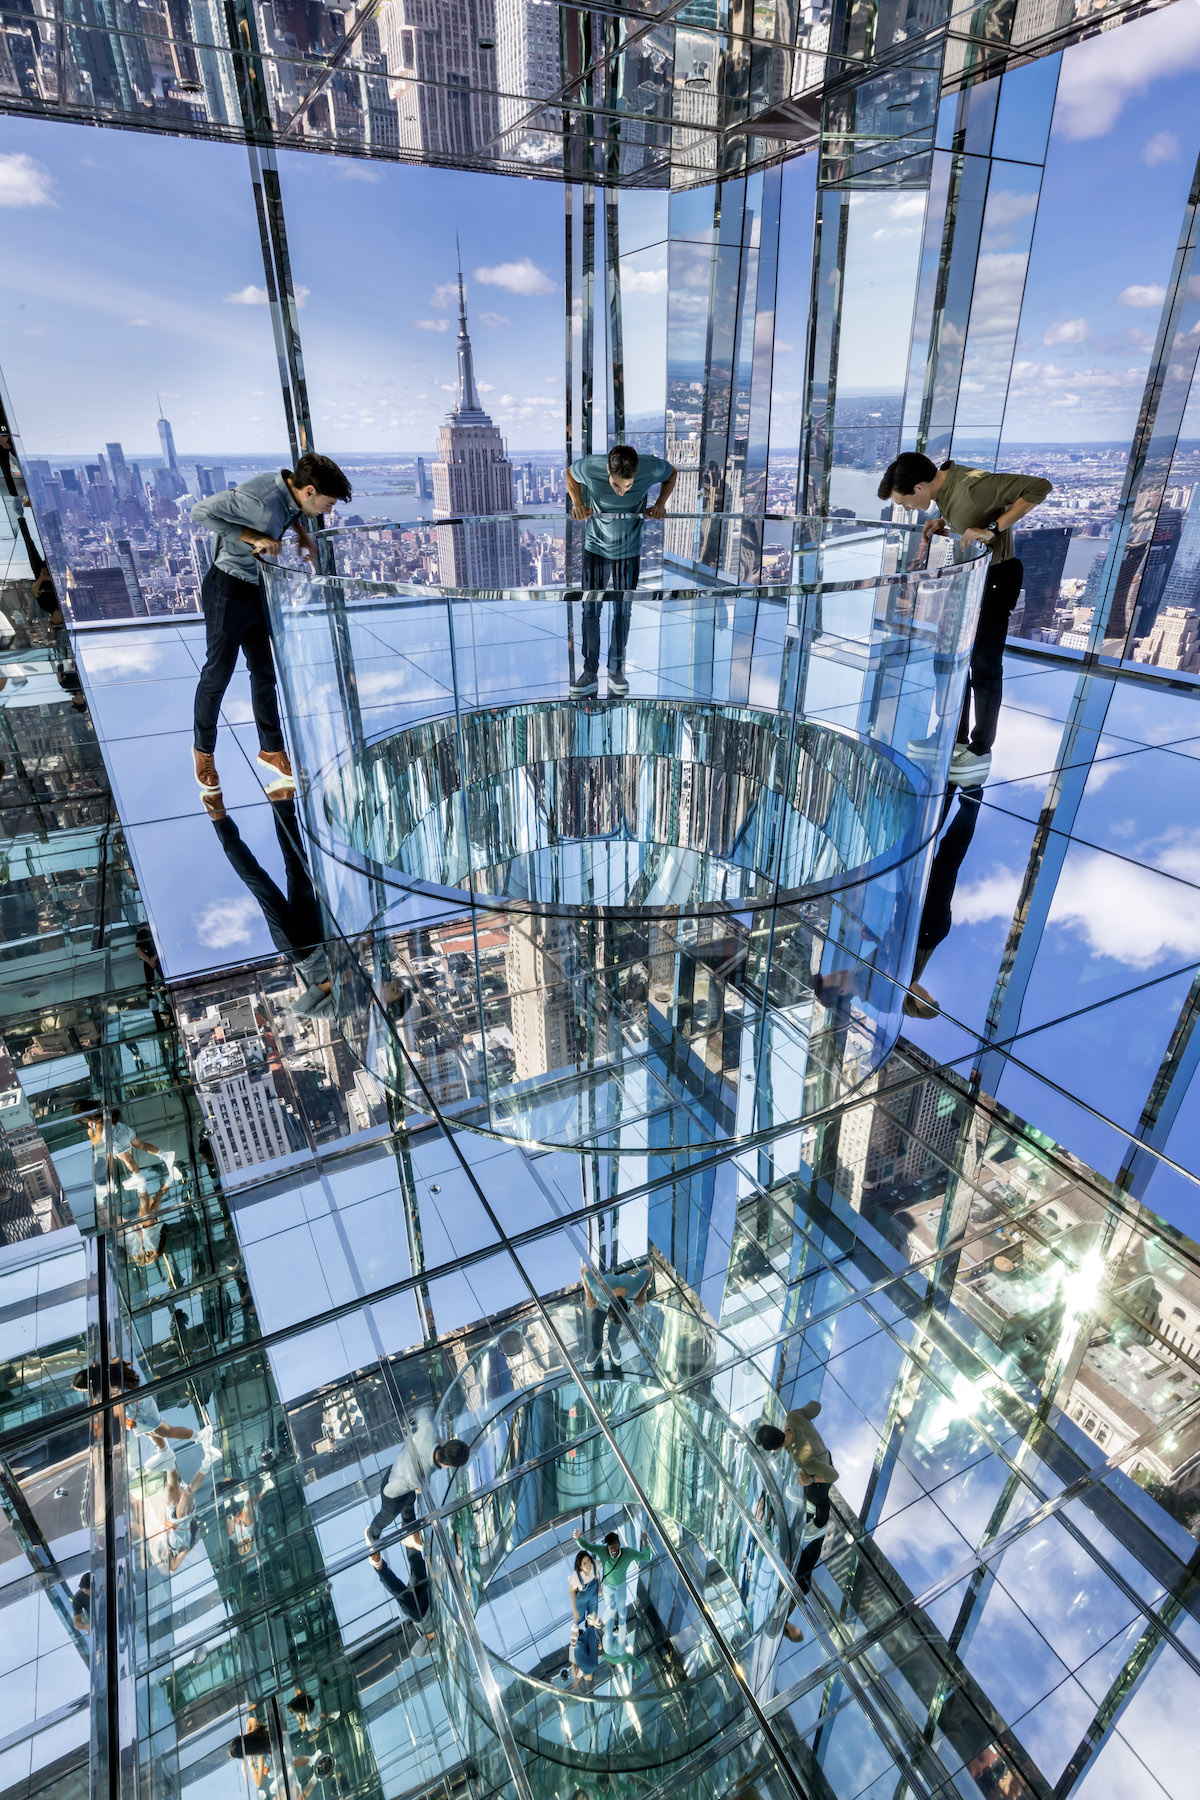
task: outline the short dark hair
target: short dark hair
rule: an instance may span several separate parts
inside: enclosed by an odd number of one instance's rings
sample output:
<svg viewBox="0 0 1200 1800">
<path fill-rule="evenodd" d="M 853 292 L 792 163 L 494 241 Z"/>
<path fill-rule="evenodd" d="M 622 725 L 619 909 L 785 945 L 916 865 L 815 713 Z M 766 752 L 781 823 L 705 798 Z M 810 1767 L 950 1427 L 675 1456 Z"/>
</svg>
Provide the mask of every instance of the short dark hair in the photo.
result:
<svg viewBox="0 0 1200 1800">
<path fill-rule="evenodd" d="M 620 1539 L 619 1534 L 615 1531 L 610 1531 L 605 1534 L 604 1542 L 606 1547 L 613 1546 L 620 1548 Z"/>
<path fill-rule="evenodd" d="M 298 460 L 295 470 L 287 473 L 293 485 L 299 489 L 311 485 L 320 493 L 336 501 L 349 502 L 352 498 L 352 488 L 345 474 L 331 458 L 315 453 L 307 452 Z"/>
<path fill-rule="evenodd" d="M 469 1459 L 469 1451 L 465 1442 L 456 1438 L 451 1438 L 443 1444 L 435 1446 L 435 1457 L 440 1466 L 459 1468 L 465 1466 Z"/>
<path fill-rule="evenodd" d="M 784 1446 L 785 1434 L 782 1430 L 775 1426 L 763 1423 L 759 1426 L 755 1435 L 755 1441 L 759 1448 L 769 1452 L 777 1450 Z"/>
<path fill-rule="evenodd" d="M 639 462 L 637 450 L 627 445 L 618 445 L 608 451 L 607 464 L 609 474 L 614 475 L 621 479 L 628 479 L 635 476 Z"/>
<path fill-rule="evenodd" d="M 909 452 L 899 455 L 886 469 L 878 487 L 877 496 L 884 501 L 890 499 L 893 493 L 912 494 L 919 483 L 932 481 L 938 471 L 937 466 L 925 455 L 915 452 Z"/>
</svg>

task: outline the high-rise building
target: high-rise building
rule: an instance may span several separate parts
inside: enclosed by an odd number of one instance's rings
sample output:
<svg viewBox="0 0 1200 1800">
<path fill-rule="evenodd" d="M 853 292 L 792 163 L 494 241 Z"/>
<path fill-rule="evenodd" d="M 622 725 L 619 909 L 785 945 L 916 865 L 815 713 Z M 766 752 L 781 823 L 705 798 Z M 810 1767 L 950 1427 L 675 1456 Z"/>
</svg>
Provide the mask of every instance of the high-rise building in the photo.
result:
<svg viewBox="0 0 1200 1800">
<path fill-rule="evenodd" d="M 419 455 L 416 459 L 416 490 L 418 499 L 425 501 L 431 497 L 431 492 L 425 459 Z"/>
<path fill-rule="evenodd" d="M 1156 518 L 1149 547 L 1142 564 L 1136 599 L 1136 613 L 1133 626 L 1134 639 L 1148 634 L 1152 628 L 1164 598 L 1164 592 L 1174 564 L 1182 530 L 1183 515 L 1179 508 L 1162 506 Z"/>
<path fill-rule="evenodd" d="M 120 566 L 106 566 L 92 569 L 71 569 L 68 576 L 67 597 L 71 616 L 77 620 L 112 619 L 128 618 L 132 609 L 130 590 L 125 569 Z"/>
<path fill-rule="evenodd" d="M 487 516 L 514 511 L 513 469 L 501 433 L 481 406 L 476 389 L 461 264 L 458 271 L 459 325 L 457 345 L 458 397 L 439 433 L 439 457 L 433 468 L 434 518 L 470 515 Z M 516 523 L 489 517 L 486 524 L 458 524 L 439 528 L 437 535 L 440 573 L 443 585 L 488 588 L 513 586 L 519 579 L 518 530 Z"/>
<path fill-rule="evenodd" d="M 1196 610 L 1174 605 L 1164 605 L 1149 632 L 1133 645 L 1132 658 L 1137 662 L 1190 672 L 1200 672 L 1200 615 Z"/>
<path fill-rule="evenodd" d="M 161 409 L 157 424 L 164 468 L 156 478 L 155 486 L 160 496 L 173 500 L 187 493 L 187 485 L 180 471 L 171 424 L 162 416 Z"/>
<path fill-rule="evenodd" d="M 1037 640 L 1053 626 L 1054 615 L 1059 603 L 1062 577 L 1071 536 L 1069 527 L 1058 527 L 1017 533 L 1014 538 L 1014 549 L 1023 566 L 1023 589 L 1025 604 L 1022 635 Z"/>
<path fill-rule="evenodd" d="M 1191 495 L 1178 537 L 1174 557 L 1162 592 L 1162 607 L 1200 608 L 1200 484 L 1198 482 Z"/>
</svg>

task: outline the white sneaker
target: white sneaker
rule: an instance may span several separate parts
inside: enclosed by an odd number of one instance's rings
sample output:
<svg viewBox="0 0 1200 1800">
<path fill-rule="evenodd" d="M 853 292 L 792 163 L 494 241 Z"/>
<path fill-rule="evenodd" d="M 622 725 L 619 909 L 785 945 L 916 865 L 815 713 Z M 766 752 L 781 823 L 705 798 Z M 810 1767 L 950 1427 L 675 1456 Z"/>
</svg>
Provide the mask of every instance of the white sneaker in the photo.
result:
<svg viewBox="0 0 1200 1800">
<path fill-rule="evenodd" d="M 965 744 L 956 744 L 950 764 L 949 784 L 967 788 L 980 787 L 985 783 L 990 772 L 991 753 L 975 753 Z"/>
<path fill-rule="evenodd" d="M 929 767 L 936 761 L 940 740 L 936 733 L 925 739 L 909 739 L 907 746 L 907 754 L 909 759 L 924 767 Z"/>
<path fill-rule="evenodd" d="M 213 1442 L 214 1427 L 210 1424 L 206 1424 L 196 1435 L 196 1440 L 202 1445 L 203 1459 L 205 1466 L 209 1466 L 222 1458 L 222 1452 Z"/>
<path fill-rule="evenodd" d="M 125 1189 L 144 1193 L 148 1191 L 149 1184 L 145 1176 L 139 1172 L 125 1175 L 122 1181 L 122 1185 Z"/>
<path fill-rule="evenodd" d="M 572 684 L 569 692 L 572 699 L 578 699 L 592 696 L 598 693 L 598 673 L 585 670 L 581 676 Z"/>
<path fill-rule="evenodd" d="M 157 1470 L 161 1468 L 177 1466 L 174 1452 L 168 1444 L 141 1462 L 141 1469 L 143 1473 Z"/>
</svg>

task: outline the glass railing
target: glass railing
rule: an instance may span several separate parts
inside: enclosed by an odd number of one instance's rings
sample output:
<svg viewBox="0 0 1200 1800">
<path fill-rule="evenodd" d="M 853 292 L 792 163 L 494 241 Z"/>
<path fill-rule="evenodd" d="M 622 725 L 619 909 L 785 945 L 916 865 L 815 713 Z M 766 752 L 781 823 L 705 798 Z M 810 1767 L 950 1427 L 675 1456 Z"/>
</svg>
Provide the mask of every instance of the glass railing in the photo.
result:
<svg viewBox="0 0 1200 1800">
<path fill-rule="evenodd" d="M 644 584 L 618 595 L 574 587 L 584 527 L 570 520 L 508 517 L 329 532 L 320 545 L 324 574 L 269 564 L 265 578 L 320 887 L 343 935 L 373 932 L 371 973 L 438 1101 L 480 1127 L 533 1142 L 572 1143 L 670 1111 L 669 1143 L 742 1135 L 799 1117 L 804 1092 L 833 1095 L 874 1067 L 895 1039 L 919 918 L 927 847 L 941 814 L 983 577 L 983 559 L 918 570 L 919 532 L 887 523 L 703 516 L 648 524 Z M 413 1085 L 392 1037 L 350 973 L 338 987 L 347 1039 L 369 1070 L 395 1089 Z M 772 531 L 787 579 L 738 585 L 724 576 L 725 545 L 755 536 L 755 567 L 765 566 Z M 422 966 L 435 955 L 452 973 L 434 994 Z M 676 525 L 690 532 L 691 563 L 667 539 Z M 765 1058 L 773 1097 L 763 1112 Z"/>
</svg>

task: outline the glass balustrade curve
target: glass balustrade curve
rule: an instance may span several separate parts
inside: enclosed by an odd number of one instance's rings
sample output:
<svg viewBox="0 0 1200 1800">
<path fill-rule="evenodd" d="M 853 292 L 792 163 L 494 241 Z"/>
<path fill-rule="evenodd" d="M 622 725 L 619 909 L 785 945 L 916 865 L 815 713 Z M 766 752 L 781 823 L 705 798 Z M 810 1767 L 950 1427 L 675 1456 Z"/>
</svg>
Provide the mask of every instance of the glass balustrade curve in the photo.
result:
<svg viewBox="0 0 1200 1800">
<path fill-rule="evenodd" d="M 671 1764 L 700 1748 L 744 1715 L 744 1699 L 731 1673 L 730 1658 L 752 1679 L 768 1671 L 790 1603 L 778 1574 L 794 1560 L 796 1507 L 779 1488 L 768 1460 L 732 1415 L 722 1384 L 697 1379 L 717 1359 L 712 1322 L 673 1301 L 650 1303 L 637 1314 L 636 1330 L 645 1352 L 627 1342 L 624 1378 L 588 1381 L 589 1398 L 542 1322 L 530 1320 L 476 1347 L 438 1407 L 438 1441 L 459 1437 L 468 1445 L 470 1461 L 454 1480 L 466 1501 L 448 1501 L 440 1532 L 429 1534 L 429 1560 L 443 1691 L 454 1698 L 480 1760 L 494 1747 L 496 1705 L 529 1766 L 540 1762 L 592 1771 L 637 1771 Z M 598 1666 L 589 1680 L 572 1648 L 572 1602 L 568 1581 L 580 1547 L 573 1533 L 582 1523 L 587 1542 L 616 1530 L 623 1544 L 644 1548 L 645 1564 L 596 1601 Z M 564 1343 L 576 1339 L 575 1307 L 550 1307 L 549 1319 Z M 780 1408 L 764 1377 L 757 1413 L 777 1421 Z M 647 1536 L 645 1499 L 653 1505 L 663 1535 Z M 671 1400 L 662 1377 L 689 1384 Z"/>
<path fill-rule="evenodd" d="M 776 1131 L 863 1079 L 893 1045 L 912 964 L 929 846 L 940 823 L 986 565 L 983 556 L 922 568 L 919 531 L 884 522 L 678 515 L 648 525 L 638 588 L 604 594 L 578 586 L 584 527 L 560 516 L 518 516 L 332 530 L 320 538 L 319 569 L 269 563 L 265 580 L 318 886 L 342 937 L 371 945 L 367 989 L 347 971 L 334 985 L 347 1042 L 373 1076 L 417 1103 L 423 1081 L 466 1123 L 532 1144 L 605 1146 L 605 1135 L 670 1107 L 669 1143 L 688 1144 Z M 423 931 L 461 938 L 471 977 L 437 1009 L 411 960 Z"/>
</svg>

